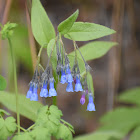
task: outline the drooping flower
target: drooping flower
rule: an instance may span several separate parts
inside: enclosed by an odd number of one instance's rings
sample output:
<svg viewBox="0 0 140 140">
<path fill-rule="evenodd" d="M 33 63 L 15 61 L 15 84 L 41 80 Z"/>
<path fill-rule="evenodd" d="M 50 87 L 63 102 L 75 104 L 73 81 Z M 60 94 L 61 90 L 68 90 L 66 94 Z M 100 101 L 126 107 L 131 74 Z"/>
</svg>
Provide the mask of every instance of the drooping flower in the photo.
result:
<svg viewBox="0 0 140 140">
<path fill-rule="evenodd" d="M 66 91 L 69 92 L 73 92 L 73 89 L 72 82 L 68 82 L 68 84 L 66 88 Z"/>
<path fill-rule="evenodd" d="M 26 96 L 26 98 L 31 98 L 33 91 L 33 87 L 31 83 L 30 86 Z"/>
<path fill-rule="evenodd" d="M 82 96 L 80 100 L 80 103 L 83 105 L 85 102 L 85 94 L 82 94 Z"/>
<path fill-rule="evenodd" d="M 66 74 L 67 80 L 67 82 L 73 82 L 73 78 L 71 73 L 70 66 L 68 65 L 66 66 L 66 70 L 67 76 Z"/>
<path fill-rule="evenodd" d="M 33 91 L 33 93 L 30 99 L 32 101 L 38 101 L 38 96 L 37 92 L 38 88 L 37 86 L 34 86 Z"/>
<path fill-rule="evenodd" d="M 76 78 L 75 90 L 76 92 L 80 91 L 84 91 L 83 90 L 80 80 L 80 75 L 77 75 Z"/>
<path fill-rule="evenodd" d="M 66 81 L 66 76 L 65 69 L 63 67 L 61 70 L 61 79 L 60 83 L 62 83 L 62 84 L 66 83 L 67 79 Z"/>
<path fill-rule="evenodd" d="M 89 95 L 89 102 L 87 106 L 87 111 L 96 111 L 95 106 L 93 100 L 93 96 L 91 95 Z"/>
<path fill-rule="evenodd" d="M 40 93 L 40 97 L 48 97 L 49 96 L 47 86 L 47 81 L 44 81 L 43 86 Z"/>
<path fill-rule="evenodd" d="M 50 78 L 50 86 L 49 93 L 49 97 L 56 96 L 57 96 L 57 93 L 54 87 L 54 78 Z"/>
</svg>

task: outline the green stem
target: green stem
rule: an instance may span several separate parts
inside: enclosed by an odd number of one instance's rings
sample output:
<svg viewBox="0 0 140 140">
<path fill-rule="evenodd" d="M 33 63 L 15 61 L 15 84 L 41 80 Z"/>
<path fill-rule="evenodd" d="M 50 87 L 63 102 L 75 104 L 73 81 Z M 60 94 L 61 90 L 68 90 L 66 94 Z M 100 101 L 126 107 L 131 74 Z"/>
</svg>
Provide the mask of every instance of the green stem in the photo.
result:
<svg viewBox="0 0 140 140">
<path fill-rule="evenodd" d="M 40 50 L 39 51 L 37 61 L 37 65 L 35 66 L 38 66 L 40 62 L 40 59 L 42 51 L 44 47 L 45 46 L 41 46 Z"/>
<path fill-rule="evenodd" d="M 27 130 L 28 131 L 32 129 L 34 126 L 35 128 L 35 124 L 31 125 Z"/>
<path fill-rule="evenodd" d="M 39 64 L 39 66 L 44 72 L 45 70 L 41 64 Z"/>
<path fill-rule="evenodd" d="M 17 128 L 18 128 L 24 131 L 25 132 L 27 132 L 27 130 L 20 126 L 20 127 L 17 125 L 16 124 Z"/>
<path fill-rule="evenodd" d="M 52 98 L 53 105 L 57 106 L 57 97 L 54 97 Z M 59 82 L 57 81 L 54 83 L 54 87 L 55 89 L 57 88 L 57 83 Z M 56 76 L 55 76 L 56 77 Z M 57 80 L 57 79 L 56 80 Z"/>
<path fill-rule="evenodd" d="M 14 77 L 14 81 L 15 91 L 16 101 L 16 105 L 17 119 L 18 131 L 18 135 L 20 132 L 20 120 L 19 107 L 18 93 L 17 89 L 18 91 L 17 86 L 17 78 L 16 67 L 14 55 L 12 44 L 10 38 L 8 38 L 8 40 L 10 48 L 11 55 L 13 67 Z"/>
</svg>

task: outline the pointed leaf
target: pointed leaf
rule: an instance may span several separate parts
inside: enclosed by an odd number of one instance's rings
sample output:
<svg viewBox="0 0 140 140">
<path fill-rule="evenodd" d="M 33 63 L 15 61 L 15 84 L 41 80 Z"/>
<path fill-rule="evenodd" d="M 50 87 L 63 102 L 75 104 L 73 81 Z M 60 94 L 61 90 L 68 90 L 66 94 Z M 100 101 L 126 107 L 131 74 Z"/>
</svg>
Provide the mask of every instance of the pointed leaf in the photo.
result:
<svg viewBox="0 0 140 140">
<path fill-rule="evenodd" d="M 55 38 L 55 31 L 53 26 L 45 11 L 40 2 L 40 0 L 32 0 L 31 18 L 31 22 L 33 34 L 38 43 L 42 46 L 46 44 L 48 44 L 51 39 Z"/>
<path fill-rule="evenodd" d="M 101 25 L 93 23 L 83 22 L 75 22 L 72 27 L 69 31 L 65 36 L 65 38 L 66 38 L 77 41 L 86 41 L 100 38 L 111 34 L 115 33 L 115 31 L 111 29 Z"/>
<path fill-rule="evenodd" d="M 31 101 L 28 99 L 27 99 L 25 95 L 23 95 L 19 94 L 19 108 L 20 114 L 28 118 L 28 119 L 32 119 L 30 120 L 35 121 L 37 117 L 37 113 L 38 109 L 42 107 L 43 105 L 41 103 L 33 101 Z M 16 101 L 15 94 L 10 93 L 6 92 L 1 92 L 0 95 L 0 103 L 1 103 L 10 110 L 14 112 L 16 112 Z"/>
<path fill-rule="evenodd" d="M 99 41 L 93 41 L 95 42 L 91 42 L 81 47 L 80 46 L 80 50 L 85 60 L 87 61 L 99 58 L 106 54 L 112 47 L 117 45 L 117 43 L 115 42 Z M 75 55 L 74 51 L 72 52 L 68 55 L 73 55 L 73 56 Z M 82 59 L 80 53 L 78 53 L 77 56 Z"/>
<path fill-rule="evenodd" d="M 79 12 L 79 10 L 78 10 L 69 17 L 65 20 L 59 24 L 58 29 L 58 30 L 61 34 L 65 34 L 69 31 L 76 20 L 78 16 Z"/>
</svg>

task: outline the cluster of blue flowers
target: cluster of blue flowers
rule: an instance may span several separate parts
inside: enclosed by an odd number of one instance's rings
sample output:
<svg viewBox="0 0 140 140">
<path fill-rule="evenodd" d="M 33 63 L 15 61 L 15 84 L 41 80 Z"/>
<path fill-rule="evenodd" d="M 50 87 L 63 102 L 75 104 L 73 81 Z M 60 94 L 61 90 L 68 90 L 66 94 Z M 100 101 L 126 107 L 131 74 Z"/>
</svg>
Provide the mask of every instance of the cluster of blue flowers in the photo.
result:
<svg viewBox="0 0 140 140">
<path fill-rule="evenodd" d="M 61 84 L 63 84 L 67 83 L 66 91 L 69 92 L 75 92 L 73 91 L 80 92 L 78 91 L 82 92 L 82 96 L 80 100 L 80 103 L 83 105 L 85 102 L 85 98 L 88 94 L 89 102 L 86 109 L 89 111 L 95 111 L 95 106 L 93 100 L 93 95 L 91 91 L 88 87 L 87 82 L 87 77 L 83 78 L 80 75 L 80 71 L 77 59 L 76 50 L 75 51 L 75 59 L 73 67 L 71 72 L 69 59 L 65 51 L 64 46 L 61 46 L 59 42 L 58 42 L 59 40 L 58 39 L 56 43 L 57 61 L 56 72 L 58 76 L 58 80 L 59 80 Z M 40 73 L 39 72 L 36 68 L 33 78 L 30 83 L 30 87 L 27 93 L 27 95 L 26 97 L 30 99 L 32 101 L 38 101 L 38 96 L 37 92 L 39 87 L 40 89 L 40 97 L 46 97 L 44 98 L 50 97 L 57 96 L 57 93 L 55 87 L 54 89 L 54 84 L 55 80 L 52 73 L 52 68 L 48 60 L 48 64 L 44 72 Z M 73 83 L 75 83 L 75 88 L 73 88 Z M 51 52 L 49 60 L 51 57 L 52 52 Z M 86 66 L 87 62 L 85 65 Z M 49 91 L 48 89 L 49 86 Z M 53 51 L 53 48 L 52 49 Z M 87 67 L 86 68 L 87 70 Z"/>
</svg>

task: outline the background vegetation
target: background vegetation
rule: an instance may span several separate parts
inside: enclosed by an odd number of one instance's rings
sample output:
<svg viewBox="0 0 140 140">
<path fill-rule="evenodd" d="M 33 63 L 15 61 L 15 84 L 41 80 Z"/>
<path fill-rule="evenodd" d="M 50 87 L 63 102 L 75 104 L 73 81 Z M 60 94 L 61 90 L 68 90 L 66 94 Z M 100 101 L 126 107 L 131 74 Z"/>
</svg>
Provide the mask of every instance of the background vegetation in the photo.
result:
<svg viewBox="0 0 140 140">
<path fill-rule="evenodd" d="M 70 123 L 74 126 L 75 130 L 74 139 L 79 140 L 91 139 L 98 140 L 118 140 L 123 139 L 138 140 L 140 136 L 140 88 L 138 87 L 140 84 L 140 64 L 138 60 L 140 60 L 139 45 L 140 22 L 139 11 L 140 2 L 137 0 L 91 0 L 84 1 L 80 0 L 73 1 L 67 0 L 50 0 L 52 1 L 41 0 L 41 1 L 49 16 L 56 30 L 58 25 L 58 24 L 69 16 L 77 9 L 80 11 L 78 20 L 83 22 L 87 21 L 103 25 L 111 28 L 117 31 L 117 33 L 113 35 L 102 38 L 99 40 L 119 42 L 118 46 L 114 47 L 104 56 L 102 58 L 90 61 L 88 63 L 93 69 L 92 75 L 94 83 L 96 112 L 87 112 L 85 106 L 81 106 L 79 103 L 80 98 L 80 94 L 68 95 L 70 94 L 65 94 L 65 88 L 59 84 L 58 94 L 63 96 L 57 96 L 57 104 L 64 114 L 62 118 Z M 31 1 L 28 1 L 26 5 L 24 0 L 5 0 L 7 1 L 0 0 L 0 23 L 4 24 L 8 21 L 15 22 L 19 24 L 15 31 L 14 35 L 12 39 L 14 49 L 16 58 L 18 77 L 18 90 L 21 94 L 20 101 L 20 111 L 22 112 L 21 125 L 22 127 L 27 128 L 31 125 L 36 118 L 36 113 L 41 104 L 37 103 L 30 104 L 30 101 L 25 104 L 25 96 L 28 88 L 28 83 L 32 77 L 36 62 L 39 46 L 33 37 L 30 24 L 30 13 Z M 5 41 L 0 41 L 0 74 L 6 78 L 7 83 L 7 87 L 6 91 L 13 91 L 13 74 L 10 54 L 7 42 Z M 15 110 L 15 97 L 8 93 L 4 95 L 4 91 L 0 96 L 1 108 L 5 109 L 9 112 L 14 115 Z M 72 43 L 66 39 L 64 41 L 68 53 L 73 51 Z M 46 66 L 47 61 L 46 52 L 43 52 L 41 59 L 42 64 Z M 78 46 L 83 46 L 86 42 L 78 42 Z M 47 98 L 47 104 L 51 104 L 52 100 Z M 40 102 L 45 104 L 45 100 L 40 98 Z M 81 134 L 85 136 L 77 136 Z M 84 56 L 88 57 L 88 54 Z"/>
</svg>

